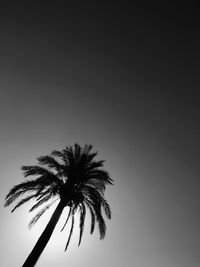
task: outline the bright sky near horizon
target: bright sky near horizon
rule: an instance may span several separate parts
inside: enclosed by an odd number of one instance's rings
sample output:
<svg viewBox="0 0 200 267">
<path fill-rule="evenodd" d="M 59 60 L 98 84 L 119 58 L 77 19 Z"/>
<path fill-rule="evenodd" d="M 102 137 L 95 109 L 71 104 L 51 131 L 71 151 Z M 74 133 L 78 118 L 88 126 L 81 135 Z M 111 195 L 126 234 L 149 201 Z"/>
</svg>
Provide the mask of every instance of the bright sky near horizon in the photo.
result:
<svg viewBox="0 0 200 267">
<path fill-rule="evenodd" d="M 0 165 L 1 180 L 0 235 L 0 266 L 5 267 L 21 266 L 30 252 L 52 213 L 53 208 L 29 231 L 27 227 L 32 215 L 28 211 L 29 204 L 23 206 L 10 214 L 11 208 L 3 208 L 5 196 L 10 188 L 24 179 L 20 167 L 24 165 L 34 164 L 36 157 L 50 153 L 54 149 L 61 149 L 66 145 L 91 143 L 99 153 L 99 159 L 106 159 L 105 166 L 114 180 L 114 186 L 109 186 L 106 191 L 106 197 L 112 208 L 112 221 L 106 220 L 107 232 L 105 240 L 100 242 L 97 231 L 92 235 L 85 229 L 81 246 L 77 247 L 78 241 L 77 230 L 73 236 L 68 251 L 64 253 L 67 231 L 60 233 L 64 216 L 61 220 L 37 265 L 39 267 L 91 267 L 109 266 L 122 267 L 200 267 L 199 197 L 200 149 L 199 135 L 200 131 L 199 84 L 199 36 L 196 24 L 197 18 L 192 10 L 174 3 L 170 5 L 168 0 L 164 3 L 154 6 L 121 7 L 109 5 L 99 7 L 90 5 L 69 4 L 67 8 L 63 6 L 55 6 L 51 3 L 46 7 L 29 4 L 21 6 L 4 7 L 0 11 Z"/>
</svg>

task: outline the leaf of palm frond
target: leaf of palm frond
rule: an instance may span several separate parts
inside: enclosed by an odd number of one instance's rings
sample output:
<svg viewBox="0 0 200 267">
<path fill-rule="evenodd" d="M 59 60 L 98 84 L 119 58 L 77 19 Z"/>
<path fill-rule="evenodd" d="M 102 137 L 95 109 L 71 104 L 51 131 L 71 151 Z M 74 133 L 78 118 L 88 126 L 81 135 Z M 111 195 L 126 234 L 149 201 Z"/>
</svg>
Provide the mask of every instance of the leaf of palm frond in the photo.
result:
<svg viewBox="0 0 200 267">
<path fill-rule="evenodd" d="M 87 164 L 90 164 L 94 158 L 96 155 L 97 157 L 98 152 L 93 152 L 95 153 L 91 153 L 87 155 Z"/>
<path fill-rule="evenodd" d="M 68 166 L 73 166 L 74 164 L 75 159 L 74 156 L 73 148 L 70 146 L 68 148 L 67 146 L 64 150 L 63 148 L 63 153 L 65 157 L 65 161 L 70 165 Z"/>
<path fill-rule="evenodd" d="M 86 215 L 86 208 L 84 203 L 81 204 L 80 217 L 80 225 L 79 223 L 80 230 L 79 241 L 78 246 L 80 246 L 81 241 L 84 228 L 84 224 Z"/>
<path fill-rule="evenodd" d="M 94 232 L 95 226 L 95 215 L 91 207 L 88 209 L 90 209 L 91 219 L 91 229 L 90 233 L 92 234 Z"/>
<path fill-rule="evenodd" d="M 22 205 L 27 202 L 31 199 L 35 197 L 35 195 L 30 195 L 32 196 L 29 196 L 25 198 L 18 202 L 16 206 L 10 211 L 13 212 L 14 212 L 14 210 Z"/>
<path fill-rule="evenodd" d="M 62 181 L 58 178 L 59 177 L 52 172 L 51 171 L 47 171 L 46 174 L 42 174 L 37 178 L 33 179 L 35 180 L 30 181 L 35 184 L 38 188 L 38 194 L 47 186 L 54 185 L 52 184 L 59 186 L 63 185 L 62 184 Z"/>
<path fill-rule="evenodd" d="M 104 209 L 105 213 L 109 220 L 110 218 L 111 220 L 111 210 L 110 206 L 107 201 L 103 198 L 102 198 L 101 202 L 102 206 Z"/>
<path fill-rule="evenodd" d="M 64 155 L 63 151 L 54 150 L 51 152 L 51 156 L 55 157 L 59 157 L 57 158 L 61 159 L 65 166 L 66 168 L 68 165 L 68 161 L 65 154 Z"/>
<path fill-rule="evenodd" d="M 108 219 L 111 219 L 111 211 L 110 207 L 108 203 L 105 199 L 101 193 L 101 191 L 99 192 L 96 188 L 88 186 L 85 186 L 84 189 L 86 189 L 87 195 L 92 201 L 94 203 L 100 205 L 100 207 L 102 206 Z"/>
<path fill-rule="evenodd" d="M 36 198 L 37 202 L 39 200 L 47 194 L 51 193 L 52 191 L 52 189 L 50 188 L 48 188 L 44 190 L 45 186 L 43 188 L 39 188 L 41 189 L 37 191 L 37 200 Z"/>
<path fill-rule="evenodd" d="M 61 230 L 61 233 L 63 231 L 70 217 L 72 209 L 72 207 L 70 207 L 68 215 L 66 220 Z"/>
<path fill-rule="evenodd" d="M 32 191 L 36 191 L 37 193 L 34 195 L 36 196 L 38 195 L 39 196 L 42 191 L 45 187 L 47 184 L 49 187 L 49 182 L 53 180 L 55 182 L 54 177 L 50 177 L 46 178 L 42 176 L 34 180 L 30 180 L 19 184 L 14 186 L 9 192 L 6 196 L 6 201 L 4 205 L 5 207 L 10 205 L 13 202 L 19 197 L 25 193 Z M 54 185 L 55 186 L 52 186 L 50 191 L 52 192 L 56 191 L 58 186 Z"/>
<path fill-rule="evenodd" d="M 10 195 L 7 195 L 6 200 L 4 204 L 4 207 L 6 207 L 13 203 L 14 201 L 22 195 L 28 191 L 24 189 L 25 190 L 21 190 L 12 194 L 13 195 L 8 194 Z"/>
<path fill-rule="evenodd" d="M 105 183 L 106 184 L 113 184 L 113 180 L 110 177 L 108 172 L 104 170 L 96 169 L 98 170 L 93 170 L 88 173 L 89 180 L 90 179 L 94 179 L 99 180 Z"/>
<path fill-rule="evenodd" d="M 14 186 L 15 187 L 12 187 L 8 194 L 7 194 L 5 199 L 6 201 L 4 206 L 8 206 L 9 205 L 13 202 L 19 197 L 23 194 L 29 191 L 36 190 L 37 190 L 38 185 L 37 181 L 34 181 L 30 180 L 32 181 L 27 181 Z"/>
<path fill-rule="evenodd" d="M 105 237 L 106 231 L 106 225 L 101 213 L 101 209 L 99 205 L 94 205 L 93 208 L 96 216 L 97 222 L 98 220 L 98 225 L 100 237 L 100 239 L 103 239 Z"/>
<path fill-rule="evenodd" d="M 80 145 L 79 145 L 76 143 L 75 142 L 74 149 L 74 154 L 76 159 L 79 159 L 81 155 L 82 150 Z"/>
<path fill-rule="evenodd" d="M 74 215 L 72 215 L 72 218 L 71 227 L 68 239 L 65 247 L 65 252 L 67 250 L 69 243 L 70 242 L 73 231 L 74 225 Z"/>
<path fill-rule="evenodd" d="M 34 166 L 22 166 L 21 169 L 23 170 L 24 174 L 25 177 L 33 175 L 52 175 L 53 173 L 45 168 L 37 165 L 32 165 Z"/>
<path fill-rule="evenodd" d="M 52 194 L 52 196 L 57 194 L 55 193 L 58 193 L 59 187 L 55 185 L 51 185 L 53 186 L 48 187 L 44 190 L 43 190 L 39 193 L 37 193 L 37 201 L 41 199 L 42 198 L 47 195 Z"/>
<path fill-rule="evenodd" d="M 93 234 L 95 227 L 95 226 L 96 221 L 95 214 L 93 211 L 93 203 L 86 199 L 85 198 L 85 202 L 90 211 L 91 219 L 91 227 L 90 234 Z"/>
<path fill-rule="evenodd" d="M 77 202 L 76 204 L 74 201 L 72 208 L 72 214 L 74 215 L 76 212 L 79 206 Z"/>
<path fill-rule="evenodd" d="M 42 183 L 42 182 L 46 183 L 53 182 L 57 183 L 61 182 L 57 176 L 51 171 L 43 167 L 36 165 L 32 165 L 34 166 L 22 166 L 21 168 L 24 172 L 24 176 L 27 177 L 29 176 L 40 175 L 39 179 L 38 177 L 38 182 Z"/>
<path fill-rule="evenodd" d="M 82 191 L 83 191 L 85 196 L 86 196 L 94 203 L 101 203 L 102 198 L 103 198 L 102 194 L 98 191 L 99 190 L 93 187 L 94 186 L 86 185 L 86 184 L 82 186 Z"/>
<path fill-rule="evenodd" d="M 11 188 L 8 194 L 7 194 L 5 199 L 8 199 L 10 196 L 14 195 L 16 192 L 20 192 L 19 191 L 28 189 L 28 188 L 33 186 L 35 184 L 34 181 L 27 181 L 16 185 Z"/>
<path fill-rule="evenodd" d="M 105 184 L 104 182 L 96 179 L 90 179 L 84 184 L 94 188 L 95 189 L 99 191 L 103 194 L 105 190 L 106 189 Z"/>
<path fill-rule="evenodd" d="M 93 161 L 89 163 L 87 169 L 86 169 L 88 172 L 93 170 L 95 170 L 93 171 L 98 170 L 98 168 L 102 167 L 104 162 L 106 161 L 104 160 L 100 160 L 102 161 Z"/>
<path fill-rule="evenodd" d="M 106 231 L 106 225 L 101 213 L 101 208 L 100 204 L 92 202 L 91 200 L 87 199 L 85 199 L 85 201 L 89 206 L 92 210 L 95 216 L 95 220 L 97 220 L 98 224 L 99 231 L 100 237 L 100 239 L 103 239 L 105 237 Z"/>
<path fill-rule="evenodd" d="M 29 211 L 30 213 L 32 211 L 41 205 L 46 202 L 51 198 L 52 198 L 52 195 L 50 194 L 46 196 L 41 199 L 34 205 L 33 205 Z"/>
<path fill-rule="evenodd" d="M 93 147 L 92 145 L 88 145 L 86 144 L 83 148 L 83 153 L 85 154 L 89 154 Z"/>
<path fill-rule="evenodd" d="M 53 193 L 51 194 L 56 195 L 58 193 L 60 185 L 60 183 L 55 183 L 51 181 L 51 179 L 46 178 L 45 180 L 45 177 L 40 177 L 39 179 L 38 177 L 39 188 L 38 188 L 36 196 L 37 196 L 37 200 L 41 199 L 44 196 L 50 193 Z"/>
<path fill-rule="evenodd" d="M 50 168 L 54 168 L 56 171 L 61 172 L 63 168 L 63 166 L 52 157 L 47 155 L 45 156 L 41 156 L 37 158 L 37 159 L 39 163 L 39 164 L 48 166 Z"/>
<path fill-rule="evenodd" d="M 49 208 L 54 202 L 58 200 L 58 199 L 55 200 L 51 202 L 51 203 L 47 205 L 34 216 L 31 220 L 28 226 L 29 228 L 29 230 L 32 226 L 36 225 L 35 224 L 38 220 L 44 213 L 48 208 L 49 210 Z"/>
<path fill-rule="evenodd" d="M 51 152 L 51 156 L 59 157 L 59 158 L 63 159 L 63 152 L 58 150 L 54 150 Z"/>
<path fill-rule="evenodd" d="M 38 187 L 36 195 L 38 196 L 36 197 L 41 196 L 41 194 L 43 194 L 46 184 L 44 183 L 40 183 Z"/>
</svg>

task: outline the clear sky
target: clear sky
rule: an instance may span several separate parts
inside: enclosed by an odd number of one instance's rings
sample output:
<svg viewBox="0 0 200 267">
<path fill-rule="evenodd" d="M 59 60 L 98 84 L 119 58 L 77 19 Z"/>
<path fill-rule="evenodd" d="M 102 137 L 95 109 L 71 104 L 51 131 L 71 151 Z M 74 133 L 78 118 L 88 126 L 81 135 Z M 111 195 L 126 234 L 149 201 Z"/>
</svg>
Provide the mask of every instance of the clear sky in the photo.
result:
<svg viewBox="0 0 200 267">
<path fill-rule="evenodd" d="M 54 207 L 29 231 L 27 227 L 32 216 L 28 211 L 29 204 L 23 206 L 11 214 L 11 208 L 3 208 L 4 198 L 11 186 L 24 180 L 20 166 L 34 164 L 36 157 L 50 153 L 54 149 L 61 149 L 66 145 L 91 143 L 99 153 L 99 158 L 106 160 L 105 167 L 116 182 L 106 190 L 106 197 L 112 206 L 112 220 L 107 222 L 107 234 L 104 241 L 99 241 L 97 232 L 91 236 L 86 226 L 81 246 L 77 248 L 78 238 L 76 230 L 68 250 L 65 254 L 64 250 L 68 229 L 60 234 L 64 215 L 61 220 L 37 265 L 39 267 L 87 267 L 113 266 L 118 267 L 200 267 L 200 218 L 199 181 L 200 135 L 199 78 L 199 31 L 197 27 L 197 13 L 188 6 L 180 6 L 175 0 L 171 5 L 168 0 L 156 5 L 124 6 L 107 4 L 89 5 L 74 3 L 64 5 L 49 1 L 48 5 L 38 5 L 34 2 L 20 6 L 16 3 L 0 9 L 0 134 L 1 207 L 0 212 L 0 266 L 5 267 L 21 266 L 31 250 L 50 217 Z"/>
</svg>

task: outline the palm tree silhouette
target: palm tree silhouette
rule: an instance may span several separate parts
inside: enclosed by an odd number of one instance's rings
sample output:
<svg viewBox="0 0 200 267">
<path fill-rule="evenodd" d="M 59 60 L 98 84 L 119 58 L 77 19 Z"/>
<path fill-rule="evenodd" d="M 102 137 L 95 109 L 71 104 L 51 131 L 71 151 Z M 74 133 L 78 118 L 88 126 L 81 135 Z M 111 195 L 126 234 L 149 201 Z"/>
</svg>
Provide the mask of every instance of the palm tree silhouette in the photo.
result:
<svg viewBox="0 0 200 267">
<path fill-rule="evenodd" d="M 32 176 L 37 176 L 37 177 L 14 186 L 7 195 L 5 201 L 5 206 L 8 206 L 18 198 L 25 194 L 27 195 L 20 200 L 12 210 L 12 212 L 17 208 L 32 199 L 36 199 L 36 202 L 29 211 L 32 211 L 39 207 L 46 202 L 49 203 L 39 211 L 33 218 L 29 224 L 29 227 L 32 227 L 42 215 L 55 201 L 60 200 L 48 223 L 22 267 L 31 267 L 35 265 L 48 242 L 59 219 L 65 207 L 69 207 L 69 212 L 62 230 L 71 217 L 71 228 L 65 248 L 65 252 L 69 244 L 73 231 L 75 214 L 80 211 L 80 221 L 79 225 L 80 229 L 79 241 L 78 245 L 80 245 L 83 232 L 86 213 L 86 209 L 90 212 L 91 218 L 91 229 L 90 233 L 92 234 L 94 230 L 97 221 L 101 240 L 105 237 L 106 229 L 106 225 L 102 213 L 102 209 L 107 217 L 111 219 L 111 210 L 109 205 L 104 196 L 105 189 L 107 184 L 112 184 L 113 180 L 109 176 L 108 172 L 102 169 L 104 161 L 95 161 L 94 159 L 98 152 L 92 152 L 92 145 L 86 145 L 82 147 L 76 143 L 73 147 L 69 146 L 60 151 L 55 150 L 49 155 L 37 157 L 38 165 L 28 166 L 21 166 L 25 177 Z"/>
</svg>

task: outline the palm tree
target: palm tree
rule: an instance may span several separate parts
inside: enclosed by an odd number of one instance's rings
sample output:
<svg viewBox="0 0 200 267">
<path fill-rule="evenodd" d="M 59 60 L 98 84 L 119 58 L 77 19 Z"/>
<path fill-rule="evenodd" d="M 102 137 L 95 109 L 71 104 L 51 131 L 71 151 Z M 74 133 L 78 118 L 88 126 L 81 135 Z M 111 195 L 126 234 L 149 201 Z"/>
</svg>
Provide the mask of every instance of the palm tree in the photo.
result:
<svg viewBox="0 0 200 267">
<path fill-rule="evenodd" d="M 31 267 L 35 265 L 48 242 L 59 219 L 65 207 L 68 207 L 69 211 L 66 221 L 62 229 L 62 231 L 71 218 L 71 228 L 65 248 L 65 252 L 69 244 L 73 231 L 75 215 L 79 210 L 80 214 L 80 224 L 79 222 L 80 232 L 79 241 L 78 245 L 80 245 L 84 228 L 84 224 L 86 215 L 86 211 L 89 211 L 91 218 L 91 235 L 97 222 L 101 239 L 105 238 L 106 226 L 102 213 L 102 209 L 107 217 L 111 219 L 111 210 L 109 205 L 104 196 L 105 189 L 107 184 L 112 184 L 112 180 L 106 170 L 102 169 L 104 161 L 95 161 L 94 159 L 98 152 L 92 152 L 92 145 L 86 145 L 82 147 L 76 143 L 73 147 L 69 146 L 60 151 L 55 150 L 49 155 L 37 157 L 38 165 L 28 166 L 21 166 L 25 177 L 36 176 L 36 179 L 30 179 L 13 187 L 6 196 L 5 206 L 8 206 L 18 198 L 26 194 L 16 205 L 12 210 L 12 212 L 23 204 L 32 199 L 36 199 L 36 202 L 29 211 L 32 211 L 41 206 L 42 204 L 47 203 L 33 218 L 28 227 L 32 227 L 42 215 L 55 201 L 60 200 L 48 223 L 22 267 Z"/>
</svg>

